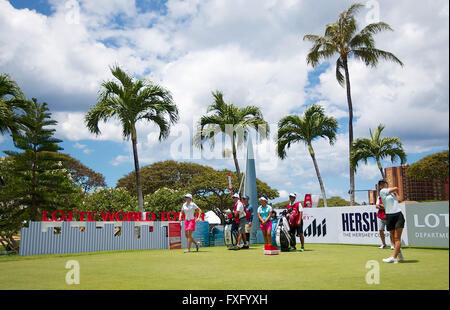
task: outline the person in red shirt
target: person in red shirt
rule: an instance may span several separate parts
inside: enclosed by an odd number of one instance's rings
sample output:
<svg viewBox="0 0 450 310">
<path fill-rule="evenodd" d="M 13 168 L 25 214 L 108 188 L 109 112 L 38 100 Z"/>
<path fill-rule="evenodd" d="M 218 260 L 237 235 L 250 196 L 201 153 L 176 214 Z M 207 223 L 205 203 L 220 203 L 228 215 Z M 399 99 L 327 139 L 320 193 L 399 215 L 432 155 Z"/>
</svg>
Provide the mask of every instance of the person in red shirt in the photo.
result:
<svg viewBox="0 0 450 310">
<path fill-rule="evenodd" d="M 384 206 L 380 196 L 377 196 L 376 204 L 376 208 L 378 209 L 377 215 L 377 219 L 380 237 L 382 244 L 379 248 L 382 249 L 386 248 L 385 237 L 384 231 L 386 230 L 386 216 Z M 395 249 L 394 248 L 394 242 L 393 237 L 395 237 L 391 234 L 390 233 L 391 246 L 391 250 Z"/>
<path fill-rule="evenodd" d="M 302 221 L 303 213 L 303 207 L 299 201 L 295 202 L 296 198 L 296 194 L 294 193 L 289 194 L 290 203 L 286 206 L 287 210 L 292 209 L 290 216 L 290 234 L 293 239 L 294 243 L 294 250 L 296 249 L 295 244 L 296 246 L 296 235 L 300 236 L 301 246 L 300 252 L 304 252 L 304 246 L 303 223 L 303 219 Z"/>
</svg>

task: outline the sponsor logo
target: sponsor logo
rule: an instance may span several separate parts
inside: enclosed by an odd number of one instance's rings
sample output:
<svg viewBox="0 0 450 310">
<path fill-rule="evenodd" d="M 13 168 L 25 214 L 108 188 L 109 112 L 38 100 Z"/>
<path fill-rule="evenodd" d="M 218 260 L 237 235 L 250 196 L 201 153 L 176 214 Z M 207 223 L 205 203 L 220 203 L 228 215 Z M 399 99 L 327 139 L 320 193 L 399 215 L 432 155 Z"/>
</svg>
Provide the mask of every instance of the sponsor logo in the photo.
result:
<svg viewBox="0 0 450 310">
<path fill-rule="evenodd" d="M 360 213 L 342 213 L 342 228 L 344 232 L 374 232 L 378 231 L 378 226 L 376 212 L 364 212 Z"/>
<path fill-rule="evenodd" d="M 323 221 L 318 223 L 316 219 L 315 218 L 309 226 L 304 230 L 304 236 L 307 237 L 318 237 L 322 236 L 322 237 L 326 236 L 327 231 L 326 230 L 326 219 L 323 219 Z"/>
<path fill-rule="evenodd" d="M 414 214 L 414 226 L 420 228 L 428 227 L 429 228 L 435 228 L 441 225 L 441 220 L 445 227 L 449 227 L 449 214 L 438 214 L 430 213 L 420 218 L 418 214 Z"/>
</svg>

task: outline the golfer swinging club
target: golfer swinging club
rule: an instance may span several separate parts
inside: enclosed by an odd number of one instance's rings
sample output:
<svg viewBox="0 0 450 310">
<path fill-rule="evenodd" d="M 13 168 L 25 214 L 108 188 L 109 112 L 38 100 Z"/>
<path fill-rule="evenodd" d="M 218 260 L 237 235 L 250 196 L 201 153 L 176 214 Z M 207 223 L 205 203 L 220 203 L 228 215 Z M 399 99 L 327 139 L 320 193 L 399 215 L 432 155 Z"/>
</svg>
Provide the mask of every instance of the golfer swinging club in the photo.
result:
<svg viewBox="0 0 450 310">
<path fill-rule="evenodd" d="M 202 212 L 200 208 L 192 201 L 192 195 L 187 193 L 184 197 L 186 200 L 181 209 L 179 216 L 179 220 L 181 223 L 182 217 L 183 212 L 185 216 L 185 233 L 187 240 L 187 250 L 184 251 L 184 253 L 189 253 L 192 241 L 196 245 L 196 249 L 197 253 L 199 249 L 199 244 L 192 236 L 193 231 L 195 231 L 196 222 L 199 221 Z M 194 214 L 197 209 L 199 212 L 198 216 L 199 217 L 195 218 Z"/>
</svg>

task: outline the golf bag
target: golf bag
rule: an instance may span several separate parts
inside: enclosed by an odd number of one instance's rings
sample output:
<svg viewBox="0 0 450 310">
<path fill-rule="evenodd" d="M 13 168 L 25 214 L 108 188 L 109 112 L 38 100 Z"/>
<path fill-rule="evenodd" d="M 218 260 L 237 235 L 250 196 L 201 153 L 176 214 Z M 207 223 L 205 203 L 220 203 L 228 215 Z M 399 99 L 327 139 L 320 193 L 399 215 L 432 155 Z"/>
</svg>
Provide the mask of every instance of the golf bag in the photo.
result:
<svg viewBox="0 0 450 310">
<path fill-rule="evenodd" d="M 234 217 L 229 217 L 219 210 L 215 209 L 219 212 L 221 212 L 221 217 L 223 220 L 225 226 L 224 227 L 224 242 L 228 249 L 232 249 L 237 245 L 238 233 L 238 226 L 236 222 L 235 221 Z"/>
<path fill-rule="evenodd" d="M 275 229 L 276 243 L 282 252 L 289 251 L 290 248 L 295 246 L 294 240 L 292 240 L 292 238 L 290 234 L 289 215 L 290 212 L 287 210 L 283 210 L 280 215 Z"/>
</svg>

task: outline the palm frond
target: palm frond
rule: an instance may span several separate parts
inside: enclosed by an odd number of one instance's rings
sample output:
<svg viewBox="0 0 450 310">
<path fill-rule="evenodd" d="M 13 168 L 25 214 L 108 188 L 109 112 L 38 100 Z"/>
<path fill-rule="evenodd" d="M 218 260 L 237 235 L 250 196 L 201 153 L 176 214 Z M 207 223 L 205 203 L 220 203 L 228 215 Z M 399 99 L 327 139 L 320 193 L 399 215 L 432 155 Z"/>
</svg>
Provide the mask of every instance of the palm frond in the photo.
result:
<svg viewBox="0 0 450 310">
<path fill-rule="evenodd" d="M 355 49 L 351 51 L 352 55 L 358 59 L 362 61 L 368 66 L 375 67 L 378 63 L 380 58 L 385 60 L 394 62 L 402 66 L 403 66 L 403 64 L 393 53 L 381 50 L 374 48 L 366 48 L 360 47 L 362 48 Z"/>
</svg>

